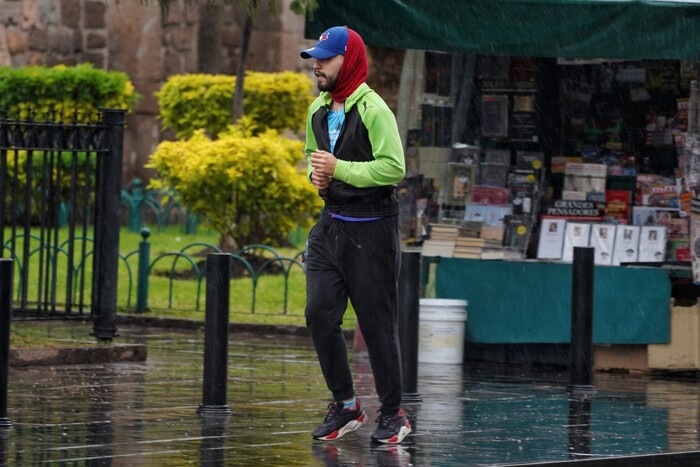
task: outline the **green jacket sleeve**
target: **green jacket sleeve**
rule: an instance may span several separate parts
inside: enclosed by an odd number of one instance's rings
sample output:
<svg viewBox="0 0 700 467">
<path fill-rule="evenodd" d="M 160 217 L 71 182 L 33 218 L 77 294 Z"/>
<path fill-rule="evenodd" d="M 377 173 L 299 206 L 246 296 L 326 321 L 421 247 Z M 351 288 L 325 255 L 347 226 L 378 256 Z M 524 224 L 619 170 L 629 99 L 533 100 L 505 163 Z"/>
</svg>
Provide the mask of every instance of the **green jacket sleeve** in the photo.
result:
<svg viewBox="0 0 700 467">
<path fill-rule="evenodd" d="M 313 112 L 317 109 L 317 105 L 311 105 L 308 110 L 306 123 L 305 148 L 305 154 L 307 165 L 307 180 L 311 181 L 311 175 L 313 168 L 310 162 L 310 157 L 311 153 L 318 149 L 318 145 L 316 141 L 315 136 L 312 129 L 312 118 Z"/>
<path fill-rule="evenodd" d="M 400 182 L 405 176 L 405 163 L 403 149 L 394 114 L 382 103 L 373 107 L 362 116 L 364 122 L 368 130 L 369 138 L 371 143 L 374 160 L 365 162 L 338 160 L 333 176 L 334 178 L 359 188 L 389 185 Z"/>
</svg>

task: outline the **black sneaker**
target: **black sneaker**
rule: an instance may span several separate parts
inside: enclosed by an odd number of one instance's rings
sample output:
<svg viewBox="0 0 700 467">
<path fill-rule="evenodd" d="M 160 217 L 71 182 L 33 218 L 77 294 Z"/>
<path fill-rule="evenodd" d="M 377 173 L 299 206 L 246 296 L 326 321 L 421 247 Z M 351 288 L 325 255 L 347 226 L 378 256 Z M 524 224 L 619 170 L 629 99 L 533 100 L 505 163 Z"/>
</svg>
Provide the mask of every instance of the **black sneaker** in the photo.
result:
<svg viewBox="0 0 700 467">
<path fill-rule="evenodd" d="M 378 419 L 378 426 L 371 436 L 371 440 L 375 442 L 393 444 L 399 443 L 412 431 L 409 420 L 405 415 L 403 409 L 399 409 L 396 413 L 391 415 L 381 414 Z"/>
<path fill-rule="evenodd" d="M 328 411 L 323 423 L 316 428 L 312 433 L 312 438 L 320 440 L 332 440 L 340 438 L 347 433 L 357 430 L 367 422 L 367 416 L 364 410 L 360 406 L 359 400 L 356 400 L 355 410 L 343 409 L 343 402 L 334 402 L 329 404 Z"/>
</svg>

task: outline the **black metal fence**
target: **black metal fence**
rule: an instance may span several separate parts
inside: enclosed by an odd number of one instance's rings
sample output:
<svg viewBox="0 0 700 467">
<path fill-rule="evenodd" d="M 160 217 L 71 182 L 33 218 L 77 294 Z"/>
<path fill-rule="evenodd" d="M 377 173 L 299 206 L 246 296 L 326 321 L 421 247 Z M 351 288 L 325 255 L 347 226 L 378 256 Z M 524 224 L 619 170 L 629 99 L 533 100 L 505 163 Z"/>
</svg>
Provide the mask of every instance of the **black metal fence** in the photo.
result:
<svg viewBox="0 0 700 467">
<path fill-rule="evenodd" d="M 16 289 L 14 294 L 15 313 L 24 318 L 63 317 L 91 317 L 94 321 L 94 333 L 98 338 L 111 339 L 115 334 L 116 296 L 123 140 L 125 111 L 109 109 L 93 116 L 75 115 L 67 121 L 54 115 L 38 118 L 24 111 L 22 118 L 3 113 L 0 117 L 0 240 L 3 256 L 15 260 Z"/>
</svg>

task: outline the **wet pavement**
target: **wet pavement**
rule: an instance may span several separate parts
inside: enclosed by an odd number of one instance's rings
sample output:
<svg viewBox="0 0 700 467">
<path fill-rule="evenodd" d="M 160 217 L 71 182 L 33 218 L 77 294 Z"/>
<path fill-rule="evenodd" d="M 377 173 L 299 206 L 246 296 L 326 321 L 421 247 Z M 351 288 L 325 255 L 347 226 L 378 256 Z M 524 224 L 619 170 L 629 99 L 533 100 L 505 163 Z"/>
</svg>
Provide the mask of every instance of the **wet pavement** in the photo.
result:
<svg viewBox="0 0 700 467">
<path fill-rule="evenodd" d="M 423 402 L 406 406 L 413 419 L 414 431 L 400 447 L 374 447 L 369 440 L 373 423 L 330 444 L 312 441 L 310 431 L 324 416 L 328 395 L 308 337 L 231 334 L 229 343 L 228 402 L 233 413 L 230 417 L 200 417 L 196 411 L 202 400 L 203 333 L 126 326 L 119 329 L 119 343 L 146 343 L 149 353 L 146 362 L 19 368 L 10 368 L 8 417 L 15 427 L 0 437 L 0 465 L 226 466 L 249 466 L 486 466 L 579 459 L 597 459 L 636 454 L 656 454 L 700 450 L 700 386 L 694 376 L 685 379 L 596 372 L 594 382 L 596 393 L 590 397 L 571 397 L 567 391 L 568 374 L 549 370 L 526 371 L 520 366 L 418 364 L 418 390 Z M 366 355 L 352 355 L 358 393 L 372 421 L 378 406 Z M 90 324 L 52 322 L 31 324 L 45 327 L 54 336 L 89 342 Z"/>
</svg>

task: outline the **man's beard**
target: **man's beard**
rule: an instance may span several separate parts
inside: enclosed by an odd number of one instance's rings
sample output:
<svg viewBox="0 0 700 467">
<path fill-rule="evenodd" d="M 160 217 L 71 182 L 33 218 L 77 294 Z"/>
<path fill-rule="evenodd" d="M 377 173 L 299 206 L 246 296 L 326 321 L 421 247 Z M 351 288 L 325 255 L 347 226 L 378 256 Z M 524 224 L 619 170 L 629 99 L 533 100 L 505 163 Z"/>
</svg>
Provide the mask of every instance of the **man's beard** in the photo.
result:
<svg viewBox="0 0 700 467">
<path fill-rule="evenodd" d="M 325 91 L 332 92 L 334 89 L 336 85 L 337 80 L 337 76 L 332 78 L 325 75 L 323 76 L 326 78 L 326 82 L 327 83 L 323 84 L 319 81 L 317 81 L 317 86 L 320 92 L 321 91 Z"/>
</svg>

